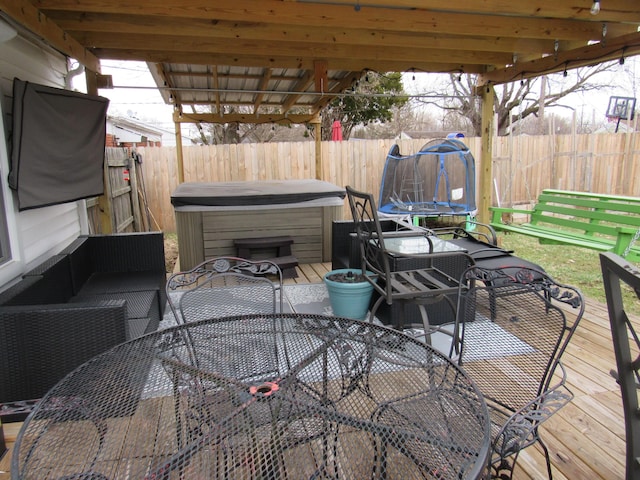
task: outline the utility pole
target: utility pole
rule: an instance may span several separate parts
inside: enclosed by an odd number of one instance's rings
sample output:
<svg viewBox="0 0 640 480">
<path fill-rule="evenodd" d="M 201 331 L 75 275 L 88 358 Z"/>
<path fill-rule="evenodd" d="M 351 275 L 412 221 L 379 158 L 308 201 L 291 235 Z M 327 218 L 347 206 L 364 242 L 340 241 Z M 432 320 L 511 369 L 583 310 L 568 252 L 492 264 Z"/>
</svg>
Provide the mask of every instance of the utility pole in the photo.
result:
<svg viewBox="0 0 640 480">
<path fill-rule="evenodd" d="M 547 77 L 544 75 L 540 77 L 541 82 L 539 104 L 539 108 L 538 112 L 539 116 L 538 121 L 539 128 L 538 130 L 540 134 L 544 134 L 545 123 L 544 120 L 544 113 L 546 97 L 546 89 Z"/>
</svg>

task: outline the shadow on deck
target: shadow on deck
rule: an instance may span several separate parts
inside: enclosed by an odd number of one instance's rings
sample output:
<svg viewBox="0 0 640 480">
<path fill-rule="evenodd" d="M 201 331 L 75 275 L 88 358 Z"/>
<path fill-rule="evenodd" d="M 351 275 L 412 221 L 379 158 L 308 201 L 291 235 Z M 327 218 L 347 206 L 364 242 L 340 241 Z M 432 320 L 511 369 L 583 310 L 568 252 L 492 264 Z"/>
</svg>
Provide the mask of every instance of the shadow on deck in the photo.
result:
<svg viewBox="0 0 640 480">
<path fill-rule="evenodd" d="M 625 478 L 625 427 L 619 386 L 608 372 L 616 366 L 606 305 L 586 298 L 586 312 L 563 358 L 568 374 L 568 385 L 575 394 L 574 400 L 546 423 L 542 429 L 542 437 L 549 448 L 552 461 L 554 478 L 560 480 Z M 546 478 L 546 469 L 543 455 L 538 446 L 523 450 L 520 456 L 514 479 L 531 479 Z M 331 268 L 331 263 L 298 265 L 298 278 L 285 280 L 286 285 L 322 282 L 322 278 Z M 10 452 L 0 460 L 0 480 L 9 480 Z M 4 425 L 5 438 L 11 447 L 21 424 Z"/>
</svg>

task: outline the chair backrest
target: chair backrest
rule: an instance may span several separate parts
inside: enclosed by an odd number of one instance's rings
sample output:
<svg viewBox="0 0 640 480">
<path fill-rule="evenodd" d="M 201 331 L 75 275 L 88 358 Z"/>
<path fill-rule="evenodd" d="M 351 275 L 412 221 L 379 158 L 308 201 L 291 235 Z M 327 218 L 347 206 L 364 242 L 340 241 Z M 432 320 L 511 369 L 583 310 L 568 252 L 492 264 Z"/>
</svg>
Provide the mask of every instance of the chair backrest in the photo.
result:
<svg viewBox="0 0 640 480">
<path fill-rule="evenodd" d="M 379 275 L 385 275 L 389 270 L 389 261 L 387 256 L 382 253 L 384 250 L 384 244 L 383 231 L 380 223 L 374 198 L 372 194 L 357 191 L 349 186 L 346 186 L 347 195 L 356 231 L 358 237 L 363 271 L 369 270 Z"/>
<path fill-rule="evenodd" d="M 273 262 L 266 260 L 248 260 L 236 257 L 217 257 L 203 262 L 190 270 L 173 274 L 167 279 L 166 289 L 170 307 L 177 323 L 184 323 L 213 318 L 258 313 L 282 313 L 284 304 L 282 287 L 283 283 L 281 269 Z"/>
<path fill-rule="evenodd" d="M 538 396 L 552 388 L 552 380 L 561 358 L 584 312 L 584 303 L 581 294 L 576 288 L 558 283 L 544 272 L 528 268 L 507 268 L 491 269 L 473 266 L 463 274 L 470 288 L 459 296 L 458 321 L 462 346 L 459 361 L 469 373 L 485 396 L 489 405 L 509 415 L 526 406 Z M 560 382 L 564 385 L 564 375 Z"/>
<path fill-rule="evenodd" d="M 399 221 L 397 231 L 389 232 L 382 228 L 374 198 L 370 193 L 359 192 L 347 185 L 346 190 L 359 244 L 362 268 L 377 275 L 367 277 L 377 291 L 386 298 L 387 302 L 391 304 L 395 282 L 390 278 L 399 271 L 423 271 L 437 269 L 446 283 L 456 284 L 462 272 L 470 265 L 474 263 L 472 258 L 464 250 L 456 251 L 449 251 L 445 249 L 436 252 L 435 243 L 441 241 L 431 230 L 419 227 L 413 227 Z M 405 238 L 409 240 L 419 238 L 421 245 L 421 252 L 412 253 L 390 253 L 385 245 L 385 236 L 391 243 L 390 237 L 396 237 Z M 374 280 L 376 277 L 383 278 L 382 282 Z"/>
<path fill-rule="evenodd" d="M 640 379 L 640 341 L 633 323 L 628 314 L 626 306 L 640 298 L 640 269 L 630 264 L 620 256 L 610 252 L 600 253 L 601 266 L 616 361 L 617 371 L 612 372 L 620 385 L 625 419 L 626 441 L 626 476 L 627 480 L 640 478 L 640 421 L 638 417 L 638 411 L 639 403 L 638 398 Z"/>
</svg>

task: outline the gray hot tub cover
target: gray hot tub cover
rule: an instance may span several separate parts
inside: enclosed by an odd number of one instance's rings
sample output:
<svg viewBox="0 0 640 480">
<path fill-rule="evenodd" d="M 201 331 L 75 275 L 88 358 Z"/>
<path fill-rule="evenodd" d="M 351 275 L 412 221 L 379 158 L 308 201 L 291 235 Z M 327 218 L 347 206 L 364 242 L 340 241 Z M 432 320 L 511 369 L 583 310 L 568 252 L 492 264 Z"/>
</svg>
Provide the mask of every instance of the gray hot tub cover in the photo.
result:
<svg viewBox="0 0 640 480">
<path fill-rule="evenodd" d="M 326 198 L 337 197 L 343 200 L 346 194 L 345 189 L 325 181 L 315 180 L 279 180 L 272 181 L 214 182 L 210 183 L 190 182 L 180 184 L 173 193 L 171 197 L 171 202 L 174 207 L 193 206 L 250 206 L 297 203 Z"/>
</svg>

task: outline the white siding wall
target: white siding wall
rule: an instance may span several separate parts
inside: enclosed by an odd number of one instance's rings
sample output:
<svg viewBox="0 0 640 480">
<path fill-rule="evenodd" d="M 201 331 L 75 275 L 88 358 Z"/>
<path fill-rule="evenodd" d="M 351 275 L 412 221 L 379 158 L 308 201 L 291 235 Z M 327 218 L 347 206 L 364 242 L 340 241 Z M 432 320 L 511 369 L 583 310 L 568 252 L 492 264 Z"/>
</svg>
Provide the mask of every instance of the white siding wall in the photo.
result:
<svg viewBox="0 0 640 480">
<path fill-rule="evenodd" d="M 0 180 L 5 199 L 12 251 L 12 261 L 0 266 L 0 289 L 15 280 L 19 275 L 49 256 L 58 252 L 80 234 L 82 229 L 81 225 L 86 225 L 86 210 L 83 201 L 18 212 L 13 193 L 9 188 L 7 183 L 9 146 L 4 138 L 11 124 L 11 110 L 13 81 L 14 77 L 27 81 L 63 88 L 65 83 L 64 78 L 67 69 L 65 57 L 43 46 L 39 45 L 19 36 L 0 45 L 0 110 L 2 114 L 0 120 Z"/>
</svg>

